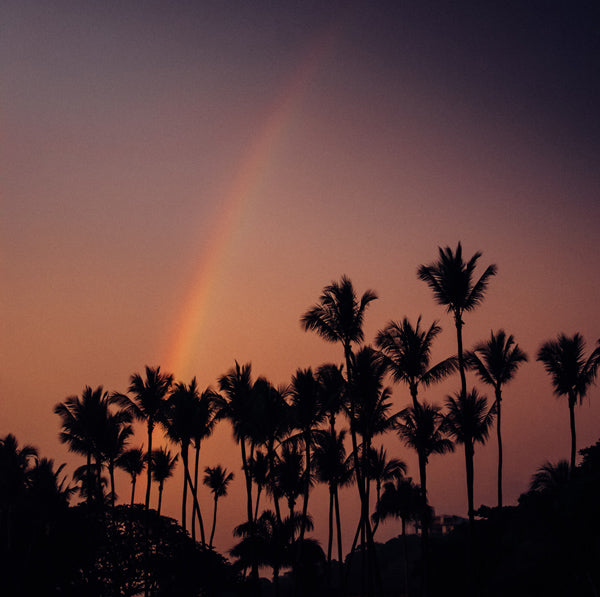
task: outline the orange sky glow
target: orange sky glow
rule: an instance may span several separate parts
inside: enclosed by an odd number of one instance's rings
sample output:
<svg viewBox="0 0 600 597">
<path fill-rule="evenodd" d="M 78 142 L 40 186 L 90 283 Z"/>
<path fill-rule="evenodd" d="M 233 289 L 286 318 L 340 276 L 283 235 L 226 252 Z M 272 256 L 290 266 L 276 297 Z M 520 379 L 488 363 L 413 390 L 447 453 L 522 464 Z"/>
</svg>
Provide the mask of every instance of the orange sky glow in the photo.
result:
<svg viewBox="0 0 600 597">
<path fill-rule="evenodd" d="M 90 385 L 125 392 L 131 374 L 159 364 L 185 383 L 196 375 L 202 388 L 212 384 L 238 360 L 277 384 L 288 383 L 297 368 L 343 361 L 342 349 L 300 329 L 299 318 L 318 298 L 323 287 L 346 273 L 360 292 L 372 287 L 380 297 L 368 310 L 364 331 L 368 344 L 389 320 L 422 316 L 426 325 L 437 319 L 444 328 L 432 355 L 439 360 L 455 352 L 454 324 L 416 275 L 417 266 L 436 260 L 438 246 L 462 244 L 466 255 L 482 251 L 481 269 L 493 262 L 499 266 L 482 306 L 465 316 L 464 340 L 467 348 L 503 327 L 530 357 L 503 394 L 505 502 L 514 505 L 538 466 L 570 455 L 567 401 L 555 399 L 549 379 L 534 357 L 541 343 L 561 333 L 583 333 L 590 351 L 600 336 L 600 201 L 600 91 L 597 44 L 598 16 L 551 4 L 543 15 L 509 3 L 495 14 L 460 2 L 451 6 L 424 3 L 412 8 L 384 2 L 280 3 L 163 2 L 88 4 L 9 1 L 2 10 L 0 118 L 1 200 L 0 241 L 1 315 L 0 436 L 10 432 L 72 470 L 82 462 L 59 443 L 54 405 Z M 231 548 L 233 527 L 243 521 L 244 492 L 239 454 L 225 421 L 202 448 L 202 467 L 220 463 L 236 473 L 234 486 L 220 508 L 216 548 Z M 437 513 L 467 514 L 463 452 L 432 458 L 428 472 L 430 500 Z M 475 504 L 495 504 L 496 444 L 493 434 L 486 446 L 476 447 Z M 578 448 L 590 445 L 600 438 L 600 390 L 594 386 L 577 412 Z M 311 499 L 317 539 L 326 539 L 327 491 L 317 487 Z M 180 471 L 165 487 L 164 514 L 178 518 L 182 476 Z M 344 492 L 346 550 L 358 517 L 358 498 L 353 487 Z M 389 454 L 404 459 L 417 480 L 416 457 L 392 434 L 384 440 Z M 457 376 L 423 394 L 426 400 L 439 404 L 460 385 Z M 394 407 L 398 410 L 410 402 L 406 387 L 393 386 Z M 379 541 L 399 534 L 399 523 L 386 522 L 377 533 Z M 130 496 L 127 477 L 117 476 L 117 491 L 125 501 Z M 213 505 L 207 490 L 200 498 L 208 517 Z M 133 443 L 145 442 L 140 428 Z"/>
</svg>

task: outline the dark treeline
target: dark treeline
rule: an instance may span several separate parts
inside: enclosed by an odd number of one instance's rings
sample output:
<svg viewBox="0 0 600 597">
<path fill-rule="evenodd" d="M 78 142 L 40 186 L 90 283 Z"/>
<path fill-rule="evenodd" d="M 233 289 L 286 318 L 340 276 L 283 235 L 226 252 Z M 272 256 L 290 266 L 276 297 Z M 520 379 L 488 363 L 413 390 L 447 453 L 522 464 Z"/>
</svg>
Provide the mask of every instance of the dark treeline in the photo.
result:
<svg viewBox="0 0 600 597">
<path fill-rule="evenodd" d="M 418 267 L 418 277 L 431 288 L 435 301 L 453 316 L 457 353 L 432 364 L 432 347 L 441 330 L 437 322 L 393 320 L 378 332 L 373 345 L 364 344 L 363 322 L 370 303 L 378 298 L 373 290 L 358 294 L 347 276 L 326 286 L 317 302 L 300 318 L 302 327 L 341 347 L 342 362 L 296 370 L 287 386 L 276 386 L 264 377 L 253 377 L 251 365 L 237 363 L 210 387 L 201 390 L 195 378 L 185 384 L 157 366 L 132 375 L 126 393 L 88 387 L 54 407 L 61 424 L 60 441 L 85 460 L 69 481 L 58 466 L 9 434 L 0 440 L 0 531 L 3 593 L 18 595 L 392 595 L 598 595 L 600 443 L 580 451 L 584 459 L 578 467 L 574 408 L 594 381 L 600 362 L 600 344 L 587 356 L 583 337 L 562 335 L 541 345 L 536 357 L 547 369 L 555 395 L 567 398 L 572 441 L 569 460 L 545 464 L 534 474 L 530 490 L 520 497 L 518 506 L 504 506 L 502 490 L 502 403 L 505 388 L 528 358 L 511 335 L 500 329 L 468 350 L 462 344 L 466 315 L 481 304 L 497 268 L 494 264 L 476 274 L 480 252 L 465 261 L 460 246 L 440 249 L 437 262 Z M 236 473 L 202 459 L 201 446 L 223 419 L 230 422 L 239 451 L 245 492 L 245 516 L 234 530 L 235 544 L 225 558 L 212 549 L 219 508 Z M 427 466 L 431 457 L 457 449 L 464 453 L 468 500 L 466 521 L 453 520 L 451 533 L 441 528 L 427 496 Z M 475 446 L 486 442 L 494 427 L 498 446 L 497 505 L 474 510 Z M 326 546 L 316 542 L 310 508 L 311 488 L 318 482 L 328 487 L 329 509 Z M 177 465 L 183 468 L 180 523 L 161 515 L 162 490 Z M 381 439 L 391 432 L 418 455 L 418 483 L 409 477 L 405 462 L 385 451 Z M 425 401 L 427 387 L 458 374 L 459 388 L 440 405 Z M 342 517 L 338 489 L 354 485 L 361 504 L 358 521 Z M 400 519 L 402 535 L 382 546 L 374 540 L 380 523 L 388 517 Z M 388 379 L 407 388 L 411 405 L 394 413 Z M 125 504 L 116 504 L 115 467 L 127 472 L 132 482 Z M 145 436 L 134 446 L 133 420 L 144 422 Z M 355 530 L 353 545 L 342 545 L 342 524 Z M 155 431 L 163 431 L 172 448 L 155 448 Z M 199 507 L 202 490 L 213 497 L 210 513 Z M 137 482 L 145 476 L 144 504 L 136 503 Z M 468 386 L 466 372 L 473 371 L 483 389 Z"/>
</svg>

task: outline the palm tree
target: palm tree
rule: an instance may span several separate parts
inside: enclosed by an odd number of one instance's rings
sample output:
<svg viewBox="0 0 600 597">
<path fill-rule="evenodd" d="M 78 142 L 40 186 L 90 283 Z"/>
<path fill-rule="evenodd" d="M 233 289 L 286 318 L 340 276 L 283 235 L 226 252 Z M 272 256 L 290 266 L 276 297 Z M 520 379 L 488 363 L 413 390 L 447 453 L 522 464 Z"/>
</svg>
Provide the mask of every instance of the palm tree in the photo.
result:
<svg viewBox="0 0 600 597">
<path fill-rule="evenodd" d="M 474 521 L 473 489 L 474 485 L 474 449 L 477 442 L 484 444 L 487 439 L 493 420 L 494 408 L 488 408 L 486 397 L 479 395 L 475 388 L 463 398 L 459 394 L 447 397 L 446 404 L 448 411 L 446 418 L 448 432 L 454 438 L 456 442 L 464 446 L 465 452 L 469 523 L 471 529 Z"/>
<path fill-rule="evenodd" d="M 515 342 L 512 335 L 506 336 L 504 330 L 499 330 L 496 335 L 492 330 L 490 339 L 486 342 L 482 342 L 476 345 L 473 350 L 465 354 L 465 360 L 468 367 L 473 368 L 482 382 L 494 388 L 498 447 L 498 507 L 501 508 L 503 504 L 502 495 L 502 468 L 503 460 L 501 426 L 501 411 L 502 389 L 514 376 L 521 363 L 526 362 L 528 358 Z"/>
<path fill-rule="evenodd" d="M 302 514 L 303 520 L 307 519 L 309 495 L 312 473 L 311 456 L 318 425 L 325 419 L 325 413 L 322 407 L 321 396 L 321 387 L 311 368 L 298 369 L 292 379 L 291 390 L 291 403 L 294 426 L 300 430 L 299 435 L 288 440 L 292 441 L 301 438 L 304 449 L 304 462 L 305 466 L 304 479 L 305 484 Z M 300 541 L 304 540 L 305 527 L 303 523 L 300 532 Z"/>
<path fill-rule="evenodd" d="M 530 491 L 534 491 L 542 493 L 545 492 L 552 494 L 556 494 L 561 491 L 566 489 L 569 484 L 571 473 L 571 468 L 569 462 L 562 460 L 554 464 L 547 462 L 541 466 L 533 477 L 530 486 Z"/>
<path fill-rule="evenodd" d="M 383 492 L 377 502 L 375 513 L 373 517 L 377 525 L 388 517 L 400 518 L 404 557 L 403 561 L 404 573 L 404 594 L 409 596 L 408 573 L 408 549 L 406 533 L 406 523 L 417 520 L 427 506 L 423 501 L 422 493 L 419 487 L 415 486 L 411 479 L 396 476 L 385 483 Z"/>
<path fill-rule="evenodd" d="M 68 445 L 69 451 L 86 456 L 87 477 L 87 503 L 91 504 L 92 499 L 96 499 L 99 505 L 102 501 L 102 493 L 100 477 L 103 457 L 101 444 L 106 427 L 110 406 L 119 400 L 104 391 L 102 386 L 98 386 L 95 390 L 86 385 L 80 397 L 76 396 L 68 397 L 65 401 L 56 405 L 53 411 L 62 418 L 62 429 L 59 435 L 59 441 Z M 92 473 L 92 457 L 95 461 L 96 482 Z"/>
<path fill-rule="evenodd" d="M 37 449 L 29 445 L 19 447 L 16 437 L 11 433 L 0 439 L 0 529 L 4 530 L 3 547 L 8 551 L 4 552 L 9 554 L 12 544 L 12 527 L 14 510 L 24 501 L 29 482 L 33 464 L 37 462 L 38 454 Z"/>
<path fill-rule="evenodd" d="M 256 502 L 254 508 L 254 519 L 258 518 L 258 513 L 261 494 L 264 488 L 269 485 L 270 477 L 269 458 L 263 451 L 256 451 L 249 463 L 250 470 L 253 481 L 257 488 Z"/>
<path fill-rule="evenodd" d="M 424 499 L 427 500 L 427 465 L 432 454 L 443 454 L 453 451 L 453 443 L 445 435 L 446 430 L 444 418 L 439 407 L 426 403 L 411 407 L 407 407 L 399 413 L 396 422 L 396 427 L 398 434 L 406 446 L 412 448 L 417 452 L 419 463 L 420 487 Z"/>
<path fill-rule="evenodd" d="M 167 479 L 172 477 L 174 472 L 176 461 L 179 459 L 177 453 L 173 456 L 170 451 L 164 448 L 154 449 L 151 454 L 152 466 L 152 477 L 159 485 L 158 489 L 159 493 L 157 511 L 159 516 L 161 511 L 162 497 L 164 483 Z"/>
<path fill-rule="evenodd" d="M 224 403 L 220 395 L 209 386 L 200 394 L 195 407 L 193 418 L 193 429 L 192 440 L 194 444 L 195 454 L 193 494 L 193 498 L 194 506 L 192 514 L 192 538 L 195 542 L 196 518 L 198 519 L 202 541 L 205 545 L 205 536 L 203 523 L 198 498 L 198 493 L 199 483 L 198 479 L 199 471 L 200 450 L 203 441 L 211 436 L 220 417 L 222 408 Z"/>
<path fill-rule="evenodd" d="M 252 479 L 249 467 L 248 444 L 252 442 L 252 438 L 255 432 L 255 417 L 253 411 L 253 386 L 251 378 L 251 364 L 241 366 L 236 362 L 234 367 L 218 379 L 220 391 L 224 394 L 225 402 L 222 408 L 222 416 L 228 419 L 232 424 L 235 441 L 240 445 L 242 462 L 246 485 L 247 500 L 247 519 L 249 523 L 253 520 L 252 493 Z"/>
<path fill-rule="evenodd" d="M 234 479 L 234 474 L 228 471 L 220 465 L 213 467 L 205 467 L 205 474 L 203 482 L 207 487 L 209 487 L 214 497 L 214 503 L 213 522 L 209 543 L 209 547 L 212 549 L 217 517 L 217 510 L 218 498 L 227 496 L 228 485 Z"/>
<path fill-rule="evenodd" d="M 342 539 L 338 489 L 351 483 L 353 476 L 350 460 L 346 454 L 345 444 L 346 430 L 337 431 L 333 428 L 317 437 L 314 458 L 316 476 L 319 482 L 328 484 L 329 492 L 328 542 L 327 561 L 331 563 L 333 540 L 333 513 L 335 508 L 335 516 L 337 535 L 338 562 L 341 570 L 343 564 L 342 553 Z"/>
<path fill-rule="evenodd" d="M 305 331 L 313 330 L 328 342 L 340 342 L 343 348 L 346 365 L 347 382 L 350 384 L 354 374 L 354 355 L 352 349 L 353 343 L 362 342 L 364 338 L 363 328 L 364 316 L 366 309 L 371 302 L 377 299 L 377 294 L 372 290 L 365 291 L 359 301 L 351 280 L 344 274 L 339 282 L 333 281 L 324 288 L 317 304 L 310 308 L 301 318 L 301 324 Z M 358 465 L 355 470 L 361 506 L 361 517 L 368 514 L 368 504 L 362 472 Z M 359 462 L 358 445 L 355 428 L 351 425 L 350 431 L 351 435 L 353 457 L 355 462 Z M 354 419 L 355 401 L 350 400 L 349 410 L 350 420 Z M 370 529 L 369 520 L 365 524 Z"/>
<path fill-rule="evenodd" d="M 414 408 L 418 406 L 418 391 L 420 385 L 427 386 L 441 381 L 456 370 L 457 361 L 455 357 L 448 358 L 430 367 L 432 343 L 441 331 L 441 327 L 435 322 L 426 330 L 420 328 L 421 318 L 420 315 L 414 328 L 406 316 L 401 323 L 392 321 L 382 330 L 377 333 L 376 344 L 383 354 L 384 361 L 392 375 L 393 381 L 406 383 L 409 388 Z"/>
<path fill-rule="evenodd" d="M 114 474 L 114 469 L 116 461 L 124 451 L 129 439 L 133 434 L 133 429 L 130 423 L 132 419 L 131 413 L 125 410 L 120 410 L 115 413 L 108 413 L 103 423 L 104 428 L 99 439 L 100 452 L 103 458 L 107 461 L 111 490 L 111 505 L 114 510 L 116 496 Z"/>
<path fill-rule="evenodd" d="M 495 264 L 489 265 L 475 283 L 473 277 L 477 262 L 481 256 L 480 252 L 475 253 L 467 263 L 463 261 L 461 242 L 454 253 L 450 247 L 443 248 L 439 247 L 439 258 L 437 262 L 419 266 L 417 273 L 419 279 L 425 281 L 432 290 L 437 303 L 447 307 L 447 312 L 453 315 L 456 328 L 458 352 L 458 365 L 461 381 L 461 397 L 465 398 L 467 394 L 462 336 L 463 316 L 465 312 L 471 311 L 480 304 L 483 300 L 490 278 L 496 274 L 497 268 Z"/>
<path fill-rule="evenodd" d="M 574 471 L 576 456 L 576 440 L 575 417 L 574 409 L 578 399 L 581 404 L 589 387 L 594 381 L 600 361 L 600 339 L 597 347 L 586 360 L 584 355 L 585 342 L 581 334 L 577 333 L 570 338 L 560 333 L 556 340 L 551 340 L 544 343 L 538 351 L 537 360 L 542 362 L 547 372 L 551 377 L 555 395 L 567 396 L 570 416 L 571 446 L 570 467 Z"/>
<path fill-rule="evenodd" d="M 386 451 L 381 445 L 379 449 L 371 448 L 367 456 L 367 470 L 368 478 L 375 481 L 376 485 L 376 499 L 378 503 L 381 496 L 381 490 L 382 484 L 395 478 L 403 476 L 407 471 L 407 467 L 405 462 L 396 458 L 392 458 L 388 460 Z"/>
<path fill-rule="evenodd" d="M 115 463 L 117 467 L 121 469 L 130 475 L 132 488 L 130 505 L 133 506 L 134 502 L 136 482 L 138 476 L 142 473 L 145 466 L 145 462 L 142 447 L 138 448 L 131 448 L 123 452 L 117 459 Z"/>
<path fill-rule="evenodd" d="M 305 487 L 303 457 L 296 443 L 284 443 L 281 449 L 281 453 L 275 464 L 273 475 L 274 483 L 278 494 L 286 498 L 291 518 L 295 513 L 295 506 L 297 498 L 303 493 Z"/>
<path fill-rule="evenodd" d="M 321 387 L 321 395 L 322 407 L 329 420 L 330 430 L 335 430 L 336 415 L 343 411 L 346 404 L 346 381 L 343 376 L 342 372 L 343 366 L 339 366 L 331 363 L 327 363 L 320 366 L 317 370 L 316 375 Z"/>
<path fill-rule="evenodd" d="M 113 394 L 121 405 L 130 410 L 136 419 L 147 422 L 148 446 L 146 459 L 147 465 L 147 483 L 145 503 L 145 510 L 149 511 L 153 460 L 150 456 L 153 452 L 152 447 L 153 430 L 157 423 L 164 423 L 166 419 L 167 402 L 166 397 L 173 383 L 173 375 L 161 372 L 159 367 L 154 368 L 145 366 L 145 379 L 137 372 L 130 377 L 130 384 L 128 391 L 134 398 L 121 394 Z"/>
</svg>

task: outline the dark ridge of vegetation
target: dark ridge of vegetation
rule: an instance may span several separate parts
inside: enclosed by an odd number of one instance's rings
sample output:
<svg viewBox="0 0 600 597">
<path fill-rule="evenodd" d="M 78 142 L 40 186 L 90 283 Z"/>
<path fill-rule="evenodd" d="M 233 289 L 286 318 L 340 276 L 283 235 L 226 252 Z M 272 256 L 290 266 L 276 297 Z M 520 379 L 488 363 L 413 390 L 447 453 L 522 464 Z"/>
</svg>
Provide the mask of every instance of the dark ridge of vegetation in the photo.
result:
<svg viewBox="0 0 600 597">
<path fill-rule="evenodd" d="M 542 465 L 517 506 L 503 508 L 501 403 L 504 389 L 527 358 L 511 335 L 492 331 L 490 339 L 465 351 L 462 338 L 463 316 L 481 304 L 497 266 L 489 265 L 479 277 L 475 272 L 480 253 L 464 261 L 460 242 L 456 249 L 439 249 L 439 260 L 417 271 L 455 321 L 457 353 L 431 365 L 431 346 L 441 331 L 440 325 L 391 321 L 376 336 L 377 349 L 363 343 L 365 310 L 377 296 L 371 289 L 359 295 L 346 275 L 324 288 L 318 302 L 301 317 L 301 326 L 340 346 L 344 364 L 325 363 L 316 369 L 297 369 L 289 385 L 276 386 L 264 377 L 253 378 L 251 364 L 237 364 L 218 379 L 218 392 L 209 387 L 201 391 L 195 378 L 187 385 L 155 366 L 133 374 L 126 394 L 85 387 L 81 395 L 67 398 L 53 409 L 61 420 L 60 441 L 86 460 L 73 474 L 73 484 L 32 446 L 20 446 L 12 434 L 0 439 L 0 570 L 3 594 L 12 595 L 294 595 L 446 595 L 598 595 L 599 579 L 596 569 L 600 554 L 600 442 L 580 452 L 584 459 L 577 467 L 574 410 L 595 379 L 600 362 L 600 344 L 587 356 L 581 334 L 543 343 L 537 355 L 551 377 L 555 395 L 568 398 L 571 435 L 570 461 Z M 246 515 L 234 531 L 233 565 L 212 549 L 220 498 L 225 500 L 234 472 L 201 462 L 201 446 L 223 419 L 229 420 L 240 452 L 245 489 Z M 448 534 L 439 534 L 427 491 L 428 459 L 454 450 L 458 444 L 465 454 L 469 520 Z M 474 453 L 476 445 L 485 443 L 495 420 L 498 449 L 498 507 L 474 509 Z M 309 496 L 315 483 L 324 483 L 330 492 L 326 550 L 309 535 L 313 530 Z M 181 524 L 160 515 L 163 488 L 179 461 L 183 467 Z M 408 478 L 406 465 L 376 442 L 390 431 L 418 455 L 419 485 Z M 422 398 L 427 388 L 458 371 L 461 387 L 441 405 L 432 405 Z M 354 484 L 360 500 L 359 521 L 343 520 L 337 490 Z M 390 517 L 401 519 L 402 535 L 382 546 L 374 541 L 380 521 Z M 394 413 L 387 377 L 407 385 L 412 405 Z M 131 475 L 131 491 L 127 506 L 116 504 L 115 466 Z M 131 446 L 134 418 L 146 423 L 146 448 Z M 491 401 L 465 382 L 469 370 L 495 392 Z M 200 507 L 202 483 L 214 498 L 210 525 Z M 179 453 L 153 446 L 153 436 L 160 428 Z M 145 505 L 136 505 L 136 483 L 146 469 Z M 342 523 L 356 529 L 352 546 L 342 546 Z M 409 522 L 417 527 L 419 537 L 407 533 Z M 77 493 L 80 503 L 69 506 Z M 270 572 L 270 581 L 258 575 Z"/>
</svg>

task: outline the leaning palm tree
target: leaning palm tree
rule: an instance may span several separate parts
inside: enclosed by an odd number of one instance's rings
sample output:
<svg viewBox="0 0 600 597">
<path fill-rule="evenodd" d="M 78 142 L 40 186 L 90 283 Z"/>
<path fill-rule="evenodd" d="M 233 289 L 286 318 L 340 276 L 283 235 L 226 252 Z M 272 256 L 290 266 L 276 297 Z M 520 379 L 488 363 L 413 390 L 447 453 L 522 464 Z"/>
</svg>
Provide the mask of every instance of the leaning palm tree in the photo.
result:
<svg viewBox="0 0 600 597">
<path fill-rule="evenodd" d="M 464 446 L 465 454 L 468 507 L 468 513 L 470 528 L 473 526 L 474 516 L 473 490 L 474 486 L 474 449 L 476 443 L 484 443 L 487 439 L 494 415 L 494 407 L 488 408 L 487 398 L 478 394 L 478 390 L 474 389 L 463 398 L 458 394 L 447 397 L 446 404 L 448 411 L 446 418 L 448 432 L 454 438 L 456 442 Z"/>
<path fill-rule="evenodd" d="M 135 490 L 137 478 L 142 472 L 145 466 L 143 447 L 138 448 L 131 448 L 123 452 L 117 459 L 115 463 L 117 467 L 129 474 L 131 478 L 131 496 L 130 505 L 134 506 Z"/>
<path fill-rule="evenodd" d="M 155 449 L 151 454 L 152 466 L 152 478 L 159 484 L 158 489 L 159 492 L 157 510 L 159 516 L 161 511 L 162 498 L 164 483 L 167 479 L 172 477 L 174 473 L 175 465 L 178 459 L 177 453 L 173 456 L 170 451 L 164 448 Z"/>
<path fill-rule="evenodd" d="M 428 329 L 421 329 L 421 317 L 420 315 L 414 327 L 406 317 L 400 322 L 391 321 L 384 329 L 379 331 L 376 338 L 376 344 L 382 352 L 384 361 L 395 382 L 402 382 L 408 385 L 414 407 L 418 406 L 418 396 L 419 386 L 427 386 L 441 381 L 456 370 L 457 360 L 454 356 L 430 366 L 432 344 L 442 329 L 435 321 Z"/>
<path fill-rule="evenodd" d="M 173 383 L 173 375 L 161 372 L 159 367 L 153 368 L 145 366 L 145 379 L 138 373 L 133 374 L 130 379 L 130 385 L 127 393 L 133 394 L 133 399 L 123 394 L 113 394 L 121 405 L 130 410 L 135 418 L 146 422 L 148 437 L 147 462 L 147 483 L 145 503 L 145 510 L 149 511 L 153 461 L 151 457 L 153 432 L 157 423 L 164 423 L 166 419 L 167 401 L 167 395 Z"/>
<path fill-rule="evenodd" d="M 471 311 L 482 302 L 490 279 L 498 271 L 495 264 L 488 266 L 476 282 L 473 278 L 477 262 L 481 256 L 480 252 L 475 253 L 468 262 L 463 261 L 461 242 L 454 253 L 450 247 L 443 248 L 439 247 L 439 258 L 437 262 L 419 266 L 417 273 L 419 279 L 425 281 L 432 290 L 437 303 L 447 307 L 447 312 L 453 315 L 456 328 L 458 352 L 458 365 L 461 381 L 461 397 L 465 398 L 467 394 L 462 334 L 463 318 L 464 313 Z"/>
<path fill-rule="evenodd" d="M 473 368 L 482 382 L 493 387 L 495 394 L 496 425 L 498 445 L 498 473 L 497 477 L 498 499 L 498 507 L 501 508 L 503 504 L 502 495 L 502 470 L 503 460 L 501 426 L 501 411 L 502 389 L 514 376 L 521 363 L 526 362 L 528 358 L 515 342 L 512 335 L 506 336 L 504 330 L 499 330 L 495 335 L 492 330 L 490 339 L 486 342 L 479 343 L 470 351 L 465 354 L 465 360 L 468 367 Z"/>
<path fill-rule="evenodd" d="M 207 487 L 209 487 L 214 498 L 214 505 L 212 529 L 209 541 L 209 548 L 212 549 L 217 517 L 217 510 L 218 498 L 227 496 L 228 487 L 229 483 L 234 479 L 234 474 L 228 471 L 220 465 L 213 467 L 206 467 L 203 482 Z"/>
<path fill-rule="evenodd" d="M 537 360 L 542 362 L 547 372 L 551 377 L 555 395 L 567 396 L 570 416 L 571 446 L 570 466 L 571 470 L 575 470 L 576 451 L 575 406 L 578 400 L 582 402 L 590 385 L 594 382 L 600 362 L 600 339 L 597 347 L 587 359 L 584 357 L 585 342 L 581 334 L 577 333 L 570 338 L 560 333 L 556 340 L 550 340 L 543 344 L 537 353 Z"/>
</svg>

